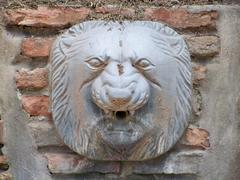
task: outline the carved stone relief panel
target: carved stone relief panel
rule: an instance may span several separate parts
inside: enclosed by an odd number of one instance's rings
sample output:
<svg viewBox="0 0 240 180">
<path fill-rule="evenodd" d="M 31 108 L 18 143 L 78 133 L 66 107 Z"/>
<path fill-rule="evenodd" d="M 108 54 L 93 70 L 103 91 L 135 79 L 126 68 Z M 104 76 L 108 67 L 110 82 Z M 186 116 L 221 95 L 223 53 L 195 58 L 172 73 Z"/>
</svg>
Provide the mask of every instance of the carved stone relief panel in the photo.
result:
<svg viewBox="0 0 240 180">
<path fill-rule="evenodd" d="M 120 160 L 139 161 L 154 158 L 166 152 L 179 140 L 188 124 L 189 117 L 191 112 L 191 71 L 190 56 L 186 45 L 182 37 L 173 30 L 160 23 L 144 21 L 128 22 L 129 21 L 119 22 L 89 21 L 74 26 L 58 38 L 53 46 L 51 54 L 51 95 L 53 119 L 60 135 L 66 144 L 76 152 L 91 159 L 100 160 Z"/>
</svg>

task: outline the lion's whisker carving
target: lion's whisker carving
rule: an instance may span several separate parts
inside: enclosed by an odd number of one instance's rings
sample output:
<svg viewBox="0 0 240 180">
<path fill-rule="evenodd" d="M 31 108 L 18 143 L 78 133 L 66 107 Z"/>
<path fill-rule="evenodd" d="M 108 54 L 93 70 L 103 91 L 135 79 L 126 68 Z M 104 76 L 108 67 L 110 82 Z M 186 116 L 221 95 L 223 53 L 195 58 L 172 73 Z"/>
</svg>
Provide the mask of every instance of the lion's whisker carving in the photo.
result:
<svg viewBox="0 0 240 180">
<path fill-rule="evenodd" d="M 191 75 L 190 56 L 184 40 L 173 30 L 160 23 L 144 21 L 129 22 L 125 21 L 121 23 L 98 21 L 90 21 L 74 26 L 56 40 L 51 52 L 51 92 L 53 120 L 60 135 L 66 144 L 76 152 L 91 159 L 102 160 L 121 160 L 138 161 L 154 158 L 166 152 L 178 141 L 188 124 L 191 108 Z"/>
</svg>

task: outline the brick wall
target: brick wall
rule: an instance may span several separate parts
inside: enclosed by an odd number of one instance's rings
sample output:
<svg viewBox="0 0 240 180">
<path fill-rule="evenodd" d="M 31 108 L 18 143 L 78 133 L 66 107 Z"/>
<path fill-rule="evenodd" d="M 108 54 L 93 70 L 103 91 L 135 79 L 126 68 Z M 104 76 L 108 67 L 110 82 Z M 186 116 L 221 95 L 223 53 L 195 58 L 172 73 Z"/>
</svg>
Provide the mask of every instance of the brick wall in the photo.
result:
<svg viewBox="0 0 240 180">
<path fill-rule="evenodd" d="M 217 29 L 218 11 L 210 8 L 202 10 L 184 6 L 174 7 L 160 7 L 151 5 L 135 7 L 135 6 L 120 7 L 115 5 L 110 5 L 98 6 L 90 8 L 89 6 L 73 8 L 55 7 L 48 7 L 40 6 L 35 9 L 28 8 L 6 9 L 4 12 L 4 20 L 6 29 L 10 34 L 14 31 L 20 32 L 24 37 L 22 40 L 18 55 L 14 60 L 19 64 L 28 64 L 27 68 L 18 68 L 15 74 L 16 92 L 22 104 L 22 108 L 29 118 L 27 124 L 37 146 L 38 151 L 46 159 L 48 169 L 53 177 L 72 177 L 72 174 L 96 173 L 107 174 L 111 177 L 118 177 L 124 175 L 130 175 L 134 174 L 138 177 L 150 174 L 181 175 L 183 179 L 187 179 L 189 174 L 191 175 L 190 179 L 195 178 L 198 172 L 198 163 L 202 155 L 211 148 L 210 142 L 211 138 L 210 134 L 207 129 L 203 129 L 199 123 L 202 113 L 202 102 L 201 89 L 208 81 L 208 64 L 214 62 L 214 59 L 219 56 L 221 44 Z M 92 19 L 107 20 L 147 20 L 163 22 L 174 29 L 183 36 L 187 43 L 192 57 L 193 85 L 193 116 L 190 124 L 183 137 L 169 155 L 160 159 L 144 162 L 131 163 L 109 162 L 100 162 L 92 161 L 78 155 L 67 148 L 58 136 L 52 121 L 49 110 L 48 65 L 49 52 L 55 38 L 66 29 L 77 23 Z M 2 159 L 0 155 L 0 164 Z"/>
</svg>

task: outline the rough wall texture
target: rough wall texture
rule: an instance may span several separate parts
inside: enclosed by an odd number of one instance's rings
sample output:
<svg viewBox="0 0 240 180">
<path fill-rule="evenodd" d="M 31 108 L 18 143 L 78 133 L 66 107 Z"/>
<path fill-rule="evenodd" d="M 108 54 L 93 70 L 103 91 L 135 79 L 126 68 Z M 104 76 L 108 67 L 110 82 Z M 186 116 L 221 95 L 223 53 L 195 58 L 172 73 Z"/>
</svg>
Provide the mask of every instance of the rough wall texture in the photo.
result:
<svg viewBox="0 0 240 180">
<path fill-rule="evenodd" d="M 239 142 L 240 132 L 239 120 L 240 65 L 239 59 L 240 37 L 239 33 L 240 21 L 240 6 L 222 6 L 218 5 L 198 6 L 184 6 L 168 8 L 161 8 L 153 4 L 142 4 L 142 6 L 113 6 L 105 5 L 101 6 L 96 4 L 91 6 L 87 5 L 83 7 L 71 8 L 56 7 L 48 8 L 40 6 L 36 9 L 10 9 L 1 11 L 0 42 L 0 75 L 1 79 L 0 100 L 0 110 L 1 118 L 4 123 L 4 138 L 1 144 L 5 143 L 4 152 L 8 158 L 10 166 L 9 171 L 15 179 L 20 180 L 45 179 L 67 180 L 80 179 L 142 179 L 215 180 L 240 179 L 238 156 L 240 152 Z M 48 98 L 49 94 L 48 83 L 48 59 L 50 47 L 56 36 L 72 25 L 84 21 L 93 19 L 118 20 L 150 20 L 164 22 L 182 34 L 188 45 L 192 56 L 193 78 L 193 113 L 190 125 L 179 143 L 168 153 L 154 160 L 142 162 L 110 162 L 92 161 L 78 155 L 67 148 L 59 137 L 52 122 Z M 11 174 L 5 173 L 6 178 L 10 179 Z"/>
</svg>

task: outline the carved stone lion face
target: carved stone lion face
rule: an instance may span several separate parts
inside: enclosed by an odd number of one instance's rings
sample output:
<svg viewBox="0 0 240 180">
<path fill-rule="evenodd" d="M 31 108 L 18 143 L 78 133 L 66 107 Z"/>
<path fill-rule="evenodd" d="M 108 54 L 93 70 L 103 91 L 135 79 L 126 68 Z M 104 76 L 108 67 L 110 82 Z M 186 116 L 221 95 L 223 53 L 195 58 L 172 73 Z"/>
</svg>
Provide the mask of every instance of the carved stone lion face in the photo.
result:
<svg viewBox="0 0 240 180">
<path fill-rule="evenodd" d="M 181 136 L 187 126 L 191 108 L 191 71 L 189 54 L 185 42 L 176 32 L 162 24 L 151 22 L 125 22 L 119 23 L 115 22 L 93 21 L 79 24 L 74 26 L 56 40 L 51 53 L 52 112 L 54 121 L 60 135 L 68 146 L 78 153 L 91 159 L 104 160 L 127 160 L 136 161 L 150 159 L 158 156 L 169 150 Z"/>
</svg>

